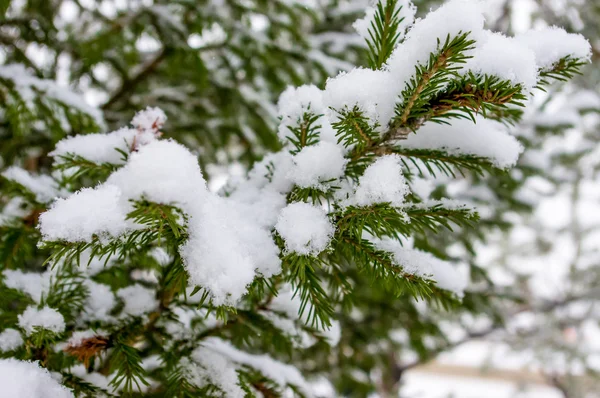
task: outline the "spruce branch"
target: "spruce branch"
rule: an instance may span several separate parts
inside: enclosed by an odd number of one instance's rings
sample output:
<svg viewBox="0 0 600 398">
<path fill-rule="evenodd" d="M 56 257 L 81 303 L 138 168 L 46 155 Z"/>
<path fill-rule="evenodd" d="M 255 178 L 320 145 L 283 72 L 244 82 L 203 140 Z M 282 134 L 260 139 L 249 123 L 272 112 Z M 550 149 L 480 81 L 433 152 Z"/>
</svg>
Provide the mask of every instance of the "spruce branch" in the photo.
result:
<svg viewBox="0 0 600 398">
<path fill-rule="evenodd" d="M 399 15 L 402 9 L 402 5 L 398 6 L 398 0 L 379 0 L 376 7 L 374 18 L 368 31 L 369 37 L 367 40 L 369 67 L 375 70 L 381 68 L 389 58 L 393 50 L 400 41 L 401 36 L 404 32 L 400 31 L 400 26 L 405 18 L 400 18 Z"/>
<path fill-rule="evenodd" d="M 438 38 L 437 53 L 431 53 L 428 62 L 424 65 L 416 65 L 415 73 L 402 93 L 403 102 L 396 106 L 396 115 L 391 124 L 391 130 L 395 131 L 394 135 L 398 138 L 404 135 L 403 128 L 414 127 L 408 122 L 412 119 L 418 119 L 418 115 L 425 110 L 430 99 L 447 85 L 451 77 L 456 77 L 456 72 L 470 57 L 464 53 L 473 48 L 475 41 L 469 39 L 469 32 L 459 34 L 452 38 L 448 34 L 443 45 Z"/>
</svg>

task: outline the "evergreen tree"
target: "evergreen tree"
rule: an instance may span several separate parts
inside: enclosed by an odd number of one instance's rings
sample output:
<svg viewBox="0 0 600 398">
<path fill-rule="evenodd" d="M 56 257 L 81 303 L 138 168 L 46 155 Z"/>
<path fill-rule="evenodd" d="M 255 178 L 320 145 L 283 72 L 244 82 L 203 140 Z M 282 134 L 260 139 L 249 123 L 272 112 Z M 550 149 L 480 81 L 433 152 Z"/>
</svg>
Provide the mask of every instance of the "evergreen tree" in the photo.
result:
<svg viewBox="0 0 600 398">
<path fill-rule="evenodd" d="M 14 39 L 47 40 L 58 66 L 60 54 L 69 54 L 73 85 L 90 84 L 107 94 L 101 113 L 47 78 L 57 78 L 60 68 L 10 64 L 0 67 L 0 83 L 4 100 L 2 133 L 10 145 L 3 149 L 2 212 L 0 259 L 3 267 L 0 346 L 3 377 L 33 381 L 57 396 L 129 395 L 134 396 L 314 396 L 314 379 L 322 375 L 341 396 L 396 395 L 402 372 L 413 363 L 400 356 L 409 348 L 425 359 L 452 344 L 443 323 L 467 312 L 476 315 L 495 308 L 490 301 L 500 296 L 483 270 L 470 263 L 461 268 L 449 242 L 459 242 L 467 248 L 484 229 L 477 213 L 450 189 L 455 178 L 469 187 L 485 185 L 514 165 L 523 147 L 505 128 L 522 120 L 524 104 L 535 90 L 547 88 L 552 81 L 571 78 L 590 57 L 590 46 L 583 38 L 555 28 L 509 37 L 485 30 L 482 11 L 476 3 L 454 0 L 415 22 L 415 9 L 409 1 L 381 0 L 353 25 L 367 46 L 367 65 L 330 78 L 322 89 L 310 84 L 284 90 L 275 108 L 273 102 L 285 85 L 317 82 L 347 65 L 331 57 L 357 45 L 351 35 L 318 32 L 318 8 L 302 8 L 294 1 L 262 2 L 177 3 L 126 9 L 105 20 L 104 11 L 75 2 L 77 17 L 63 35 L 54 24 L 54 11 L 29 1 L 19 12 L 45 11 L 50 28 L 8 17 Z M 250 161 L 264 153 L 244 177 L 232 178 L 218 194 L 208 190 L 200 166 L 238 153 Z M 128 126 L 108 133 L 80 134 L 119 124 L 140 103 L 155 105 L 137 113 Z M 21 40 L 9 39 L 8 61 L 26 62 Z M 511 195 L 501 195 L 489 206 L 511 206 Z M 116 58 L 107 50 L 115 46 L 133 52 Z M 103 83 L 96 65 L 110 63 Z M 151 47 L 153 56 L 143 60 L 139 49 Z M 60 374 L 64 390 L 44 369 Z M 121 70 L 118 88 L 111 89 L 114 73 Z"/>
</svg>

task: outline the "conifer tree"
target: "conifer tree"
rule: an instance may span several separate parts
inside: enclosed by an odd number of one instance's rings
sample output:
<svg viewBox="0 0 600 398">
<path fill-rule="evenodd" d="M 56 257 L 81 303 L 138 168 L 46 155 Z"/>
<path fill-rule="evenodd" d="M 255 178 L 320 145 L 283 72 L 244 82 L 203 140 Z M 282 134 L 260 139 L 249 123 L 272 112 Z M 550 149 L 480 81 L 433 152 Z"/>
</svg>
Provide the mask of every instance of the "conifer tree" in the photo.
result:
<svg viewBox="0 0 600 398">
<path fill-rule="evenodd" d="M 468 278 L 453 260 L 447 239 L 465 240 L 479 231 L 479 214 L 445 188 L 460 176 L 471 176 L 484 185 L 488 174 L 502 173 L 515 164 L 523 146 L 505 128 L 521 120 L 527 99 L 556 80 L 571 78 L 590 57 L 590 46 L 584 38 L 554 27 L 510 38 L 484 29 L 483 11 L 478 3 L 453 0 L 417 21 L 410 1 L 379 0 L 353 25 L 367 45 L 367 64 L 329 78 L 322 89 L 305 81 L 320 82 L 314 73 L 334 73 L 342 66 L 320 52 L 316 69 L 273 43 L 286 38 L 281 32 L 301 24 L 305 11 L 291 2 L 224 2 L 214 10 L 188 2 L 142 7 L 99 23 L 110 31 L 99 35 L 93 22 L 104 14 L 79 4 L 78 28 L 94 29 L 94 44 L 106 50 L 115 39 L 137 44 L 149 23 L 161 38 L 160 60 L 106 59 L 116 71 L 120 62 L 140 64 L 134 71 L 125 63 L 120 84 L 102 106 L 104 114 L 62 89 L 34 64 L 0 66 L 1 93 L 5 100 L 2 131 L 12 146 L 3 151 L 2 195 L 3 207 L 0 243 L 2 319 L 0 343 L 2 375 L 15 380 L 15 396 L 24 396 L 34 384 L 53 396 L 314 396 L 315 380 L 324 377 L 341 396 L 395 395 L 402 370 L 397 357 L 409 345 L 423 358 L 448 343 L 441 320 L 454 312 L 480 313 L 490 308 L 480 287 L 492 288 L 481 274 Z M 205 70 L 190 68 L 189 51 L 178 50 L 178 34 L 189 38 L 191 25 L 214 26 L 226 31 L 224 55 L 201 62 Z M 239 143 L 250 159 L 264 153 L 244 177 L 232 178 L 218 193 L 208 190 L 203 166 L 223 154 L 233 155 Z M 178 76 L 154 81 L 151 76 L 165 61 L 181 66 L 183 75 L 206 72 L 202 95 L 191 103 L 178 101 Z M 84 71 L 97 48 L 48 35 L 62 44 Z M 128 125 L 114 131 L 104 124 L 118 125 L 146 92 L 160 106 L 139 110 Z M 267 34 L 237 22 L 260 11 L 269 16 Z M 50 39 L 29 23 L 18 34 Z M 305 51 L 315 43 L 289 30 L 291 43 L 305 43 Z M 278 144 L 260 136 L 269 136 L 276 112 Z M 23 61 L 18 42 L 12 42 L 11 61 Z M 215 50 L 206 42 L 214 33 L 197 37 L 200 49 Z M 274 100 L 285 84 L 293 84 L 280 95 L 275 109 Z M 271 55 L 283 50 L 287 63 Z M 307 67 L 308 74 L 298 73 L 298 62 Z M 28 141 L 39 134 L 37 146 Z"/>
</svg>

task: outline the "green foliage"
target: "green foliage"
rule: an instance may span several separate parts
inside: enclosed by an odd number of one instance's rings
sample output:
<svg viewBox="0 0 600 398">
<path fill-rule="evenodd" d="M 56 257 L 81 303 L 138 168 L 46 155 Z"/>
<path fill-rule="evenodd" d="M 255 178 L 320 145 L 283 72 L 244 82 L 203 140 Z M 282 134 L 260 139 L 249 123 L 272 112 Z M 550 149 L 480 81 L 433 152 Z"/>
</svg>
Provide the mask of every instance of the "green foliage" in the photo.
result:
<svg viewBox="0 0 600 398">
<path fill-rule="evenodd" d="M 369 67 L 373 69 L 378 69 L 382 67 L 387 60 L 398 43 L 403 33 L 400 27 L 405 18 L 400 16 L 403 6 L 398 4 L 398 0 L 391 0 L 385 1 L 379 0 L 376 5 L 376 10 L 370 27 L 368 32 L 369 36 L 367 43 L 369 49 L 368 58 Z"/>
</svg>

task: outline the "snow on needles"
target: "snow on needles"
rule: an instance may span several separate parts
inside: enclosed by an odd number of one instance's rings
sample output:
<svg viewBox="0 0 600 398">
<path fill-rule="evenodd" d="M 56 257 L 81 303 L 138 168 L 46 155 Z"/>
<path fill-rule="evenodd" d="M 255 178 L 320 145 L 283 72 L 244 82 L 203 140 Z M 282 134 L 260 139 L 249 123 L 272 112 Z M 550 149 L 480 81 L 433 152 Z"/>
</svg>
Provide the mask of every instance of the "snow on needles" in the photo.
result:
<svg viewBox="0 0 600 398">
<path fill-rule="evenodd" d="M 465 287 L 467 286 L 467 279 L 450 263 L 439 259 L 430 253 L 404 247 L 399 241 L 389 238 L 378 239 L 376 238 L 369 238 L 373 243 L 377 249 L 392 253 L 394 263 L 402 268 L 404 272 L 433 280 L 441 288 L 452 292 L 459 297 L 463 296 Z"/>
<path fill-rule="evenodd" d="M 302 255 L 316 255 L 324 250 L 328 245 L 335 229 L 327 217 L 327 213 L 322 208 L 303 202 L 296 202 L 285 207 L 281 212 L 277 223 L 275 227 L 277 231 L 285 241 L 286 250 Z"/>
<path fill-rule="evenodd" d="M 44 175 L 33 175 L 19 167 L 13 166 L 6 169 L 2 174 L 3 177 L 19 184 L 35 195 L 36 200 L 40 203 L 48 203 L 58 196 L 62 195 L 56 182 L 51 177 Z"/>
<path fill-rule="evenodd" d="M 336 179 L 340 177 L 344 174 L 344 169 L 347 162 L 341 150 L 337 145 L 321 141 L 318 144 L 304 147 L 293 159 L 295 166 L 289 171 L 288 178 L 297 185 L 301 187 L 321 188 L 323 182 Z"/>
<path fill-rule="evenodd" d="M 130 155 L 126 164 L 111 175 L 106 182 L 94 188 L 86 188 L 65 199 L 60 199 L 45 213 L 40 216 L 40 229 L 45 240 L 50 241 L 57 240 L 90 242 L 96 236 L 102 239 L 115 238 L 133 229 L 142 228 L 126 218 L 133 209 L 131 201 L 144 199 L 157 203 L 177 206 L 185 214 L 189 239 L 179 248 L 192 284 L 202 286 L 209 291 L 215 304 L 234 304 L 245 292 L 246 287 L 258 273 L 268 277 L 280 271 L 280 262 L 277 247 L 271 237 L 270 227 L 254 217 L 253 212 L 234 200 L 217 196 L 208 191 L 195 155 L 178 143 L 168 140 L 155 140 L 139 147 Z M 143 128 L 153 128 L 155 118 L 161 115 L 155 111 L 153 117 L 141 117 L 137 122 Z M 132 309 L 129 313 L 139 316 L 139 311 Z M 278 201 L 274 200 L 274 206 L 282 206 Z"/>
<path fill-rule="evenodd" d="M 42 367 L 36 362 L 20 361 L 13 358 L 7 359 L 0 359 L 0 385 L 2 385 L 2 396 L 13 398 L 70 398 L 74 397 L 73 393 L 68 389 L 57 382 L 53 377 L 48 370 Z"/>
<path fill-rule="evenodd" d="M 555 27 L 549 27 L 536 30 L 531 30 L 516 36 L 516 40 L 522 43 L 533 51 L 535 55 L 537 65 L 543 70 L 550 70 L 557 61 L 568 56 L 577 59 L 589 61 L 592 49 L 590 43 L 581 35 L 566 32 L 563 28 Z"/>
<path fill-rule="evenodd" d="M 485 75 L 496 76 L 504 80 L 510 81 L 514 85 L 521 84 L 527 92 L 531 91 L 536 84 L 538 76 L 535 55 L 532 50 L 514 38 L 508 37 L 498 33 L 484 32 L 486 33 L 476 45 L 472 58 L 468 60 L 462 70 L 463 73 L 469 71 L 479 75 Z"/>
<path fill-rule="evenodd" d="M 18 325 L 29 335 L 33 334 L 37 328 L 46 329 L 58 334 L 62 333 L 65 329 L 66 325 L 63 316 L 56 310 L 47 306 L 39 309 L 34 306 L 29 306 L 23 313 L 18 316 Z"/>
<path fill-rule="evenodd" d="M 477 117 L 477 124 L 467 119 L 456 119 L 451 121 L 451 125 L 444 125 L 431 122 L 427 123 L 414 134 L 410 134 L 406 140 L 402 141 L 401 145 L 406 148 L 425 149 L 442 149 L 451 154 L 473 155 L 487 158 L 498 167 L 505 168 L 514 165 L 523 149 L 518 140 L 507 132 L 505 127 L 499 123 Z"/>
<path fill-rule="evenodd" d="M 240 366 L 248 367 L 257 371 L 281 386 L 293 386 L 299 389 L 304 396 L 310 397 L 313 395 L 311 387 L 299 371 L 294 367 L 277 361 L 266 355 L 255 355 L 244 352 L 238 349 L 227 342 L 218 338 L 210 337 L 202 342 L 202 346 L 195 350 L 192 354 L 192 359 L 201 363 L 206 363 L 201 358 L 205 350 L 211 350 L 222 357 L 227 359 L 231 363 Z M 213 371 L 208 374 L 214 374 L 217 373 Z"/>
<path fill-rule="evenodd" d="M 358 206 L 369 206 L 378 203 L 390 202 L 392 206 L 401 207 L 405 196 L 409 193 L 409 189 L 405 179 L 402 173 L 402 167 L 399 155 L 388 155 L 381 157 L 368 167 L 359 179 L 359 184 L 355 192 L 354 201 Z"/>
</svg>

